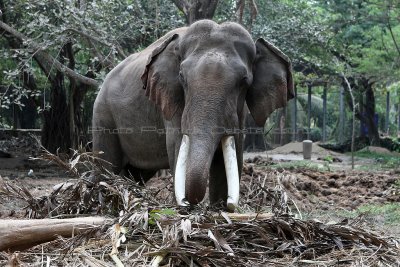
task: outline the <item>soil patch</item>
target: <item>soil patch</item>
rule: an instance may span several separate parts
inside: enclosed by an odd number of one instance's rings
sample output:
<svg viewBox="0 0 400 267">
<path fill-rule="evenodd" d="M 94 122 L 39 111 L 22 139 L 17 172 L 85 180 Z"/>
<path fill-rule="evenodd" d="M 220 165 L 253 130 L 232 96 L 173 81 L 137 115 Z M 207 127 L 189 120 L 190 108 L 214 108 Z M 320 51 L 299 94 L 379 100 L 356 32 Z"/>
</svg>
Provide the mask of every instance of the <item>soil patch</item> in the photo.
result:
<svg viewBox="0 0 400 267">
<path fill-rule="evenodd" d="M 267 152 L 270 154 L 302 154 L 303 152 L 303 143 L 301 142 L 292 142 L 282 146 L 278 147 L 270 151 Z M 320 156 L 326 156 L 330 155 L 335 156 L 342 155 L 342 154 L 328 150 L 319 146 L 319 142 L 314 142 L 312 145 L 312 152 L 313 154 L 317 154 Z"/>
<path fill-rule="evenodd" d="M 358 151 L 359 152 L 369 152 L 382 154 L 390 156 L 400 156 L 400 153 L 396 152 L 393 152 L 386 148 L 373 146 L 368 146 Z"/>
<path fill-rule="evenodd" d="M 31 135 L 21 135 L 17 137 L 7 135 L 2 137 L 7 138 L 0 141 L 0 151 L 7 153 L 11 157 L 0 157 L 0 183 L 6 181 L 11 182 L 16 185 L 20 185 L 26 188 L 31 193 L 33 197 L 40 197 L 49 194 L 55 185 L 66 181 L 72 177 L 62 169 L 57 166 L 56 164 L 39 160 L 31 160 L 41 154 L 40 144 L 37 138 Z M 10 217 L 17 218 L 21 218 L 25 216 L 25 212 L 22 208 L 26 205 L 25 201 L 13 198 L 5 201 L 0 201 L 0 218 Z"/>
<path fill-rule="evenodd" d="M 247 161 L 257 163 L 246 163 L 242 177 L 241 184 L 245 184 L 256 178 L 260 179 L 264 178 L 269 188 L 273 188 L 280 184 L 289 195 L 297 204 L 301 210 L 310 211 L 317 209 L 322 210 L 344 209 L 348 210 L 352 210 L 366 204 L 381 204 L 400 201 L 400 188 L 397 184 L 400 180 L 400 176 L 399 172 L 393 171 L 380 172 L 356 171 L 321 171 L 302 168 L 290 168 L 286 169 L 269 167 L 272 162 L 268 159 L 258 159 Z"/>
</svg>

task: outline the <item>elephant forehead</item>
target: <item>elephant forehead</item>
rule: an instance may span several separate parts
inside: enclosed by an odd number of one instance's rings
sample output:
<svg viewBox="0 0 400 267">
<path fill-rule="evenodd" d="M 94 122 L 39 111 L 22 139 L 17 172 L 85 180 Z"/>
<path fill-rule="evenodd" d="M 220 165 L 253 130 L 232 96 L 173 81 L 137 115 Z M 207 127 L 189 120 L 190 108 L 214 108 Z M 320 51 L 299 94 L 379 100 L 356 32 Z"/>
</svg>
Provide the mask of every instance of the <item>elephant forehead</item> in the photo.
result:
<svg viewBox="0 0 400 267">
<path fill-rule="evenodd" d="M 192 53 L 195 50 L 205 50 L 217 48 L 220 48 L 229 53 L 229 50 L 248 50 L 249 56 L 255 55 L 255 46 L 249 33 L 241 25 L 234 23 L 224 23 L 219 25 L 214 22 L 205 21 L 201 21 L 188 28 L 184 38 L 181 39 L 181 48 L 186 52 Z"/>
<path fill-rule="evenodd" d="M 187 30 L 187 33 L 189 36 L 205 38 L 219 36 L 243 39 L 244 38 L 252 44 L 252 38 L 248 31 L 239 24 L 232 22 L 227 22 L 220 24 L 214 22 L 209 20 L 201 20 L 191 25 Z"/>
</svg>

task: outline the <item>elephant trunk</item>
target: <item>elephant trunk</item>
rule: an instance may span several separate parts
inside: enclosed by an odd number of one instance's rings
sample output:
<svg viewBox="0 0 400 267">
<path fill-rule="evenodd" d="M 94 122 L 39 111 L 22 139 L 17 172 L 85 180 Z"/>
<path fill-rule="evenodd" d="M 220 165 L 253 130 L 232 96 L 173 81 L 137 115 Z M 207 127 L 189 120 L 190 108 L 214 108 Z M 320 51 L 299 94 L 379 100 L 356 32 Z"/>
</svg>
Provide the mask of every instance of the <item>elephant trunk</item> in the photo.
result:
<svg viewBox="0 0 400 267">
<path fill-rule="evenodd" d="M 193 135 L 190 136 L 189 147 L 188 155 L 186 164 L 186 199 L 192 204 L 196 204 L 202 201 L 204 197 L 206 192 L 207 184 L 209 177 L 210 169 L 214 154 L 218 146 L 222 136 L 197 136 Z"/>
<path fill-rule="evenodd" d="M 238 204 L 239 196 L 239 176 L 236 153 L 235 140 L 234 136 L 220 136 L 211 138 L 201 138 L 194 136 L 183 135 L 176 166 L 174 185 L 176 198 L 178 206 L 186 206 L 189 204 L 196 204 L 202 201 L 205 195 L 207 185 L 207 181 L 209 177 L 211 163 L 216 149 L 221 141 L 225 166 L 228 189 L 228 193 L 227 206 L 228 210 L 233 211 Z"/>
</svg>

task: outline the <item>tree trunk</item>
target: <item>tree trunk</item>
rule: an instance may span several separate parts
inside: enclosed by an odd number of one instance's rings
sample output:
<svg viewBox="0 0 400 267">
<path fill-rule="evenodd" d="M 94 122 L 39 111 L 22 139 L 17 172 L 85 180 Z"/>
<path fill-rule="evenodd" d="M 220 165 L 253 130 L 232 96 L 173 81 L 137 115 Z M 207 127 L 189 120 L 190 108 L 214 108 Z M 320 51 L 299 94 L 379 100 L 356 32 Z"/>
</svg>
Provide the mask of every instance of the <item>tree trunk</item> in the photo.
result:
<svg viewBox="0 0 400 267">
<path fill-rule="evenodd" d="M 75 114 L 80 112 L 79 107 L 77 111 L 75 108 L 74 97 L 76 93 L 77 82 L 73 79 L 69 79 L 69 92 L 68 97 L 69 119 L 69 138 L 71 142 L 71 148 L 77 148 L 77 147 L 79 143 L 79 131 L 75 122 Z M 64 51 L 69 61 L 68 63 L 68 67 L 73 70 L 74 70 L 75 66 L 75 61 L 74 54 L 72 48 L 72 44 L 73 43 L 69 42 L 65 45 L 65 49 Z"/>
<path fill-rule="evenodd" d="M 69 152 L 69 148 L 71 147 L 71 141 L 69 133 L 69 121 L 67 101 L 66 93 L 64 87 L 64 75 L 58 71 L 55 77 L 54 76 L 52 87 L 50 91 L 50 109 L 43 111 L 44 121 L 42 131 L 41 142 L 44 147 L 52 153 L 56 153 L 58 149 L 63 152 Z"/>
<path fill-rule="evenodd" d="M 356 111 L 355 107 L 356 107 L 352 88 L 348 80 L 342 72 L 342 76 L 347 86 L 348 91 L 350 95 L 352 106 L 351 104 L 352 110 L 352 126 L 351 149 L 351 160 L 352 168 L 354 171 L 354 160 L 355 136 L 355 115 Z"/>
<path fill-rule="evenodd" d="M 186 22 L 189 25 L 198 20 L 203 19 L 212 19 L 214 15 L 219 0 L 172 0 L 181 12 L 182 11 L 185 16 Z"/>
<path fill-rule="evenodd" d="M 23 129 L 34 129 L 35 127 L 37 117 L 37 113 L 36 104 L 33 98 L 29 96 L 21 99 L 21 101 L 24 105 L 18 115 L 19 115 L 20 128 Z"/>
<path fill-rule="evenodd" d="M 366 133 L 368 137 L 369 143 L 372 145 L 380 146 L 380 139 L 378 127 L 378 123 L 375 112 L 375 97 L 373 89 L 373 85 L 368 78 L 362 77 L 355 82 L 354 78 L 350 77 L 349 80 L 351 87 L 357 90 L 360 94 L 360 102 L 359 104 L 360 108 L 356 112 L 356 117 L 366 129 Z M 350 108 L 353 109 L 351 98 L 347 98 Z M 361 132 L 363 137 L 365 132 L 362 128 Z M 365 94 L 365 98 L 361 95 Z M 344 83 L 343 86 L 346 88 Z"/>
<path fill-rule="evenodd" d="M 62 73 L 58 72 L 53 82 L 53 87 L 51 91 L 50 103 L 51 109 L 44 113 L 45 121 L 42 133 L 42 145 L 51 152 L 54 153 L 59 149 L 63 152 L 68 153 L 70 148 L 76 149 L 80 144 L 84 144 L 89 140 L 87 139 L 85 129 L 83 129 L 81 104 L 86 93 L 90 86 L 79 82 L 69 77 L 69 83 L 68 94 L 64 82 L 66 77 Z M 71 43 L 69 41 L 62 49 L 60 62 L 61 61 L 64 65 L 63 58 L 68 58 L 68 68 L 74 71 L 75 65 L 75 61 Z M 92 73 L 88 73 L 86 77 L 91 77 Z"/>
<path fill-rule="evenodd" d="M 378 145 L 380 144 L 380 140 L 379 133 L 377 126 L 377 122 L 375 120 L 375 98 L 373 90 L 371 84 L 368 84 L 366 90 L 366 102 L 364 107 L 365 109 L 365 119 L 364 119 L 368 129 L 368 137 L 372 145 Z"/>
<path fill-rule="evenodd" d="M 20 115 L 19 120 L 21 125 L 19 126 L 23 129 L 34 129 L 35 127 L 37 116 L 37 106 L 33 97 L 29 96 L 21 98 L 21 102 L 25 105 L 24 106 L 19 114 Z M 37 87 L 35 78 L 32 73 L 31 73 L 27 71 L 23 71 L 22 75 L 23 75 L 24 86 L 29 89 L 33 92 L 37 92 Z"/>
</svg>

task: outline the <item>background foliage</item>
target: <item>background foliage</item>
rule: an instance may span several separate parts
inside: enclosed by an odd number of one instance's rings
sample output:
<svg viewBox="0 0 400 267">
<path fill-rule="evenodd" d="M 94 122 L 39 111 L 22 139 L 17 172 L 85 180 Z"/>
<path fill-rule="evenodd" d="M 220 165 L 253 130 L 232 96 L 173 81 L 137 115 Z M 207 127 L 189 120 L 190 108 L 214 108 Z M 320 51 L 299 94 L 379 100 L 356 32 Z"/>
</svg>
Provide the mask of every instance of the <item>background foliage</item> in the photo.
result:
<svg viewBox="0 0 400 267">
<path fill-rule="evenodd" d="M 211 17 L 217 22 L 238 21 L 250 31 L 254 38 L 263 37 L 275 44 L 293 60 L 298 94 L 298 128 L 306 127 L 307 85 L 313 84 L 313 91 L 311 120 L 313 128 L 322 128 L 321 109 L 323 86 L 328 86 L 328 113 L 327 121 L 328 137 L 335 141 L 338 137 L 338 121 L 342 111 L 348 125 L 351 115 L 351 105 L 347 90 L 345 94 L 345 110 L 339 110 L 339 90 L 343 85 L 343 75 L 348 78 L 355 94 L 357 124 L 367 124 L 369 141 L 376 141 L 381 132 L 397 136 L 399 124 L 400 50 L 400 2 L 392 0 L 341 0 L 335 1 L 317 0 L 313 1 L 305 0 L 219 0 L 210 1 L 200 0 L 183 1 L 139 0 L 0 0 L 1 15 L 0 20 L 0 127 L 42 128 L 53 136 L 62 129 L 68 132 L 66 147 L 73 147 L 89 139 L 85 137 L 91 118 L 91 107 L 99 87 L 107 72 L 128 55 L 142 49 L 171 29 L 182 26 L 197 17 L 190 17 L 186 7 L 198 5 L 196 16 Z M 280 111 L 271 117 L 270 121 L 286 115 L 286 127 L 291 127 L 291 103 L 284 112 Z M 54 118 L 60 118 L 63 109 L 65 125 L 55 123 Z M 387 92 L 390 100 L 388 109 L 386 105 Z M 373 119 L 376 113 L 380 119 L 377 123 Z"/>
</svg>

